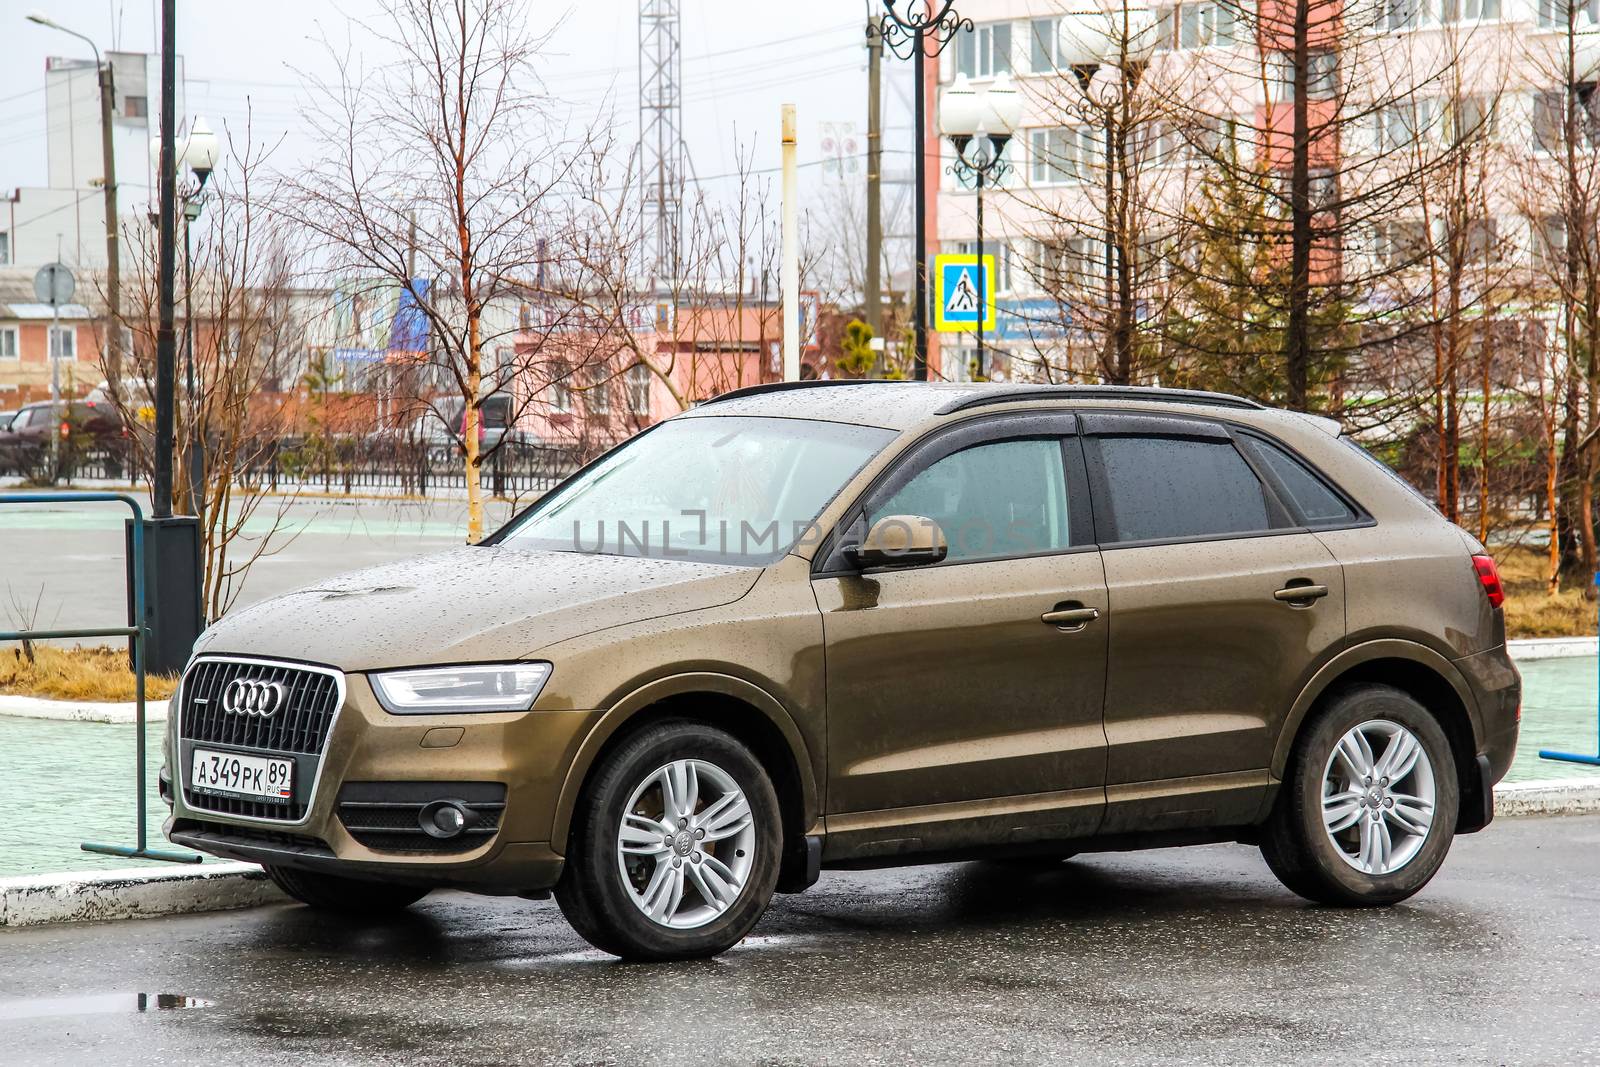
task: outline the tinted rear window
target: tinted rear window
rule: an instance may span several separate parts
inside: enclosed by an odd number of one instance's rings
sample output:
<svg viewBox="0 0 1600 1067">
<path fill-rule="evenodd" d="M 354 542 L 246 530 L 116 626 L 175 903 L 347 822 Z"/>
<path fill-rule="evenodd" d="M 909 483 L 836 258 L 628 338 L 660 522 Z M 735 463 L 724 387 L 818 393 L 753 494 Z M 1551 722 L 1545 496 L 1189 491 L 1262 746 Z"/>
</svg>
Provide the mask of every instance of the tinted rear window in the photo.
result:
<svg viewBox="0 0 1600 1067">
<path fill-rule="evenodd" d="M 1310 525 L 1325 525 L 1352 521 L 1356 517 L 1354 511 L 1319 477 L 1297 458 L 1267 441 L 1250 436 L 1241 436 L 1241 443 L 1263 467 L 1270 471 L 1286 492 L 1303 521 Z"/>
<path fill-rule="evenodd" d="M 1095 438 L 1108 490 L 1114 541 L 1130 541 L 1201 537 L 1258 531 L 1270 528 L 1271 524 L 1262 486 L 1244 459 L 1229 441 L 1170 437 L 1108 436 Z"/>
</svg>

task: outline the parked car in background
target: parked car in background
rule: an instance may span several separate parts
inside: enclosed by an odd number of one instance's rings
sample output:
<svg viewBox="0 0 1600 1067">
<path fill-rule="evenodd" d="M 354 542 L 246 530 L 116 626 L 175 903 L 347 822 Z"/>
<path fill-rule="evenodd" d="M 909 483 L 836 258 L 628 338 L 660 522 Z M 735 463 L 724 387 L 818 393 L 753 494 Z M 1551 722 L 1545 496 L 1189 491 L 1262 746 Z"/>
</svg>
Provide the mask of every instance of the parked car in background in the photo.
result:
<svg viewBox="0 0 1600 1067">
<path fill-rule="evenodd" d="M 409 431 L 409 439 L 425 444 L 434 463 L 451 462 L 461 454 L 464 428 L 465 405 L 460 398 L 445 398 L 435 402 L 434 406 L 413 421 Z M 499 445 L 510 431 L 514 440 L 526 440 L 526 436 L 508 428 L 512 412 L 512 397 L 503 393 L 488 397 L 482 403 L 478 434 L 480 451 L 486 451 Z"/>
<path fill-rule="evenodd" d="M 1370 907 L 1405 900 L 1434 877 L 1457 835 L 1483 829 L 1517 745 L 1521 681 L 1506 649 L 1502 586 L 1487 550 L 1326 420 L 1226 396 L 1159 389 L 836 382 L 737 390 L 659 424 L 585 467 L 480 545 L 356 572 L 231 613 L 202 634 L 169 716 L 161 787 L 174 843 L 261 865 L 288 894 L 314 906 L 366 915 L 411 904 L 436 886 L 535 896 L 551 891 L 578 932 L 605 951 L 641 960 L 706 956 L 733 946 L 756 924 L 774 891 L 802 892 L 824 867 L 889 866 L 969 857 L 1052 864 L 1078 853 L 1226 841 L 1255 845 L 1288 889 L 1321 904 Z"/>
<path fill-rule="evenodd" d="M 16 411 L 0 431 L 0 472 L 35 475 L 51 454 L 52 438 L 60 441 L 59 453 L 67 470 L 89 453 L 99 451 L 119 453 L 125 451 L 127 434 L 121 419 L 109 404 L 89 399 L 54 403 L 46 401 L 26 405 Z"/>
</svg>

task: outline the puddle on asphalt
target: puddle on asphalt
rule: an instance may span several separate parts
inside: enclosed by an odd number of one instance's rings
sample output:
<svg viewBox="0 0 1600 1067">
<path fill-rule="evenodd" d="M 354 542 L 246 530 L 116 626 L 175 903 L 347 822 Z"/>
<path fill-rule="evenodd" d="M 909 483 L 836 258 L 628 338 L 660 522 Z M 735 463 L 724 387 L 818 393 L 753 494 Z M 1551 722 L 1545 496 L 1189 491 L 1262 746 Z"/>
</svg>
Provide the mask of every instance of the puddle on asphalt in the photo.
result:
<svg viewBox="0 0 1600 1067">
<path fill-rule="evenodd" d="M 75 1015 L 157 1012 L 211 1006 L 211 1001 L 179 994 L 131 992 L 58 997 L 0 1000 L 0 1020 L 12 1020 Z"/>
</svg>

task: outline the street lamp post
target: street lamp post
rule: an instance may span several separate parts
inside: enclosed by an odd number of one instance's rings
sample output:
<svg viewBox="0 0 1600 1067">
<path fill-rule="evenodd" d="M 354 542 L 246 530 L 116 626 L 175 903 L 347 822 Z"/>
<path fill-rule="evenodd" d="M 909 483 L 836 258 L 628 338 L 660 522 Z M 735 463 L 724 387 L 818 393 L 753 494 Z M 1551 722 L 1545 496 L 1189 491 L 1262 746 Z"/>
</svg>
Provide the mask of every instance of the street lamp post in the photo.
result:
<svg viewBox="0 0 1600 1067">
<path fill-rule="evenodd" d="M 926 209 L 927 199 L 925 145 L 925 65 L 928 58 L 937 57 L 960 30 L 973 31 L 973 21 L 961 17 L 953 9 L 953 0 L 883 0 L 885 10 L 878 23 L 878 39 L 899 58 L 912 60 L 914 89 L 915 199 L 915 236 L 914 379 L 928 379 L 927 315 L 928 303 Z"/>
<path fill-rule="evenodd" d="M 120 272 L 118 186 L 116 178 L 113 139 L 114 78 L 111 63 L 103 59 L 97 45 L 90 37 L 59 24 L 43 13 L 34 10 L 25 17 L 31 22 L 69 34 L 87 43 L 94 53 L 99 86 L 101 134 L 103 165 L 102 183 L 107 263 L 106 286 L 107 327 L 106 332 L 107 351 L 104 368 L 111 395 L 114 400 L 120 396 L 122 365 L 122 328 L 120 322 Z"/>
<path fill-rule="evenodd" d="M 1116 317 L 1107 332 L 1104 369 L 1115 377 L 1125 377 L 1132 368 L 1133 321 L 1132 308 L 1132 280 L 1127 259 L 1116 255 L 1116 240 L 1124 236 L 1127 189 L 1118 185 L 1122 157 L 1117 110 L 1137 86 L 1157 44 L 1155 14 L 1147 8 L 1124 6 L 1110 12 L 1096 9 L 1065 14 L 1060 20 L 1058 32 L 1058 61 L 1070 70 L 1088 106 L 1103 117 L 1105 182 L 1104 263 L 1107 310 Z"/>
<path fill-rule="evenodd" d="M 193 121 L 182 155 L 182 162 L 188 166 L 194 178 L 193 184 L 178 187 L 177 194 L 183 203 L 184 227 L 184 336 L 185 392 L 188 411 L 189 434 L 187 443 L 188 461 L 184 466 L 188 480 L 190 507 L 196 518 L 203 515 L 204 485 L 204 456 L 200 425 L 193 346 L 192 275 L 192 226 L 203 214 L 206 184 L 213 170 L 219 150 L 219 140 L 202 116 Z M 157 138 L 151 145 L 152 158 L 160 165 L 161 143 Z"/>
<path fill-rule="evenodd" d="M 977 273 L 980 280 L 976 340 L 976 378 L 985 379 L 984 321 L 994 280 L 984 269 L 983 192 L 986 180 L 992 183 L 1002 180 L 1011 168 L 1002 155 L 1021 119 L 1021 99 L 1008 74 L 1001 73 L 981 95 L 971 88 L 965 75 L 960 73 L 944 96 L 940 108 L 941 132 L 951 139 L 957 153 L 950 172 L 964 183 L 971 183 L 976 189 L 976 237 Z"/>
</svg>

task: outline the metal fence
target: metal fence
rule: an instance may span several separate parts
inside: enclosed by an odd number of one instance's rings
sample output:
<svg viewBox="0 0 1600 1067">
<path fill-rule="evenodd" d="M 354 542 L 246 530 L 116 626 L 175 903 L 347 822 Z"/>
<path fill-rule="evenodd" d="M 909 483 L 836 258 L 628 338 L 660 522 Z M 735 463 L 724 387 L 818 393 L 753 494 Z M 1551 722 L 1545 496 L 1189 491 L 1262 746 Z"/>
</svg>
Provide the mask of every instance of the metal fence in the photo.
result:
<svg viewBox="0 0 1600 1067">
<path fill-rule="evenodd" d="M 467 472 L 459 445 L 375 436 L 369 437 L 290 437 L 251 441 L 236 451 L 241 459 L 234 473 L 234 484 L 272 491 L 424 496 L 465 492 Z M 590 457 L 580 448 L 519 441 L 504 441 L 483 460 L 479 474 L 482 488 L 493 495 L 514 499 L 543 494 L 572 473 Z M 149 472 L 141 470 L 125 448 L 86 447 L 63 453 L 53 466 L 47 454 L 0 457 L 0 475 L 21 476 L 34 485 L 58 485 L 81 481 L 148 481 Z"/>
<path fill-rule="evenodd" d="M 466 472 L 461 450 L 455 445 L 381 438 L 334 440 L 286 438 L 265 442 L 241 452 L 250 458 L 236 474 L 236 481 L 274 491 L 308 490 L 331 493 L 380 493 L 419 496 L 466 490 Z M 544 493 L 575 471 L 585 459 L 578 449 L 519 441 L 506 441 L 484 460 L 479 472 L 481 486 L 495 496 L 517 497 Z"/>
</svg>

